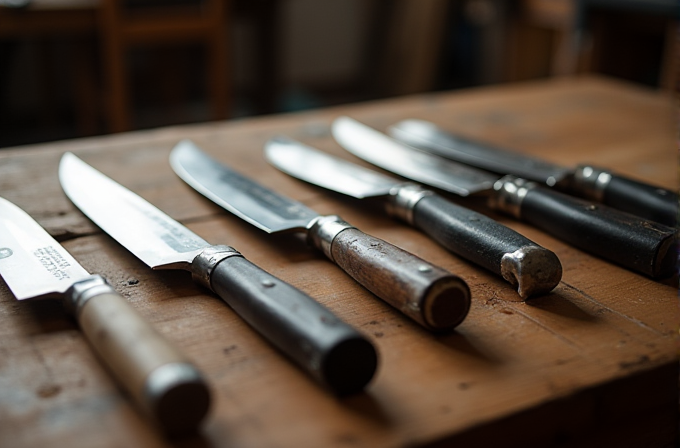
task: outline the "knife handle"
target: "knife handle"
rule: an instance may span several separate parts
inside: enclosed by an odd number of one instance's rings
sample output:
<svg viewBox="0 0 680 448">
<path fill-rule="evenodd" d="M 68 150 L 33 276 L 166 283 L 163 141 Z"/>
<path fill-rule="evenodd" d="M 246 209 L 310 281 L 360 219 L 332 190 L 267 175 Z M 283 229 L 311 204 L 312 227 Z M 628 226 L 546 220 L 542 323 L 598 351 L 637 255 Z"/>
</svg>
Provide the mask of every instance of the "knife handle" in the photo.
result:
<svg viewBox="0 0 680 448">
<path fill-rule="evenodd" d="M 612 173 L 596 167 L 584 165 L 577 168 L 573 176 L 568 183 L 569 190 L 580 196 L 603 203 L 614 208 L 669 226 L 674 226 L 677 221 L 679 196 L 670 190 L 654 186 Z"/>
<path fill-rule="evenodd" d="M 548 189 L 528 181 L 510 176 L 506 176 L 493 185 L 496 192 L 490 201 L 491 207 L 506 212 L 539 228 L 585 251 L 618 264 L 628 269 L 656 278 L 667 276 L 673 273 L 675 262 L 674 253 L 671 249 L 675 235 L 675 229 L 628 214 L 600 204 L 596 204 Z"/>
<path fill-rule="evenodd" d="M 470 305 L 470 291 L 468 285 L 461 278 L 414 255 L 384 241 L 361 232 L 336 216 L 326 216 L 318 218 L 309 231 L 309 237 L 312 243 L 354 279 L 376 295 L 425 327 L 431 330 L 449 330 L 461 323 L 469 311 Z"/>
<path fill-rule="evenodd" d="M 562 266 L 557 256 L 551 251 L 542 247 L 511 229 L 484 215 L 453 203 L 431 191 L 414 184 L 405 184 L 391 191 L 388 203 L 388 212 L 423 231 L 443 246 L 454 253 L 481 266 L 502 277 L 517 288 L 518 293 L 522 299 L 541 294 L 546 294 L 553 290 L 561 280 Z"/>
<path fill-rule="evenodd" d="M 301 291 L 263 270 L 246 259 L 239 252 L 228 246 L 214 246 L 203 251 L 191 264 L 195 280 L 215 292 L 241 317 L 265 338 L 294 361 L 318 382 L 340 396 L 360 392 L 372 378 L 377 367 L 377 353 L 370 341 L 323 306 Z"/>
<path fill-rule="evenodd" d="M 73 312 L 88 341 L 96 353 L 117 379 L 126 389 L 140 408 L 168 433 L 194 431 L 206 415 L 210 404 L 210 393 L 204 378 L 194 365 L 172 344 L 159 333 L 119 294 L 100 276 L 94 275 L 72 285 L 65 295 L 67 307 Z"/>
</svg>

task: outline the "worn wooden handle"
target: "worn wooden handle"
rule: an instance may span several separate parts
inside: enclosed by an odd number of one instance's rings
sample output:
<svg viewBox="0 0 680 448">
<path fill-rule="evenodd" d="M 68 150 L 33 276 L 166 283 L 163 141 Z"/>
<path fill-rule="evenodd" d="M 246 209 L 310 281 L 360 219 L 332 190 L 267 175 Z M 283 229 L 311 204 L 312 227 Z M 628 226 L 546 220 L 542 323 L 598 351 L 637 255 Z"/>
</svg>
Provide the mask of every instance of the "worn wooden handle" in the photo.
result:
<svg viewBox="0 0 680 448">
<path fill-rule="evenodd" d="M 598 201 L 616 209 L 669 226 L 675 226 L 678 213 L 678 194 L 670 190 L 645 183 L 619 175 L 613 173 L 608 170 L 587 165 L 581 165 L 575 170 L 574 174 L 564 186 L 569 193 L 574 193 L 585 198 Z"/>
<path fill-rule="evenodd" d="M 206 415 L 210 400 L 209 390 L 200 372 L 167 340 L 150 326 L 123 297 L 104 282 L 84 285 L 80 283 L 66 295 L 73 297 L 75 315 L 86 337 L 96 353 L 143 411 L 152 418 L 163 430 L 173 433 L 194 430 Z"/>
<path fill-rule="evenodd" d="M 373 293 L 425 327 L 432 330 L 445 330 L 453 328 L 462 322 L 469 311 L 470 303 L 470 290 L 464 280 L 410 253 L 379 239 L 366 234 L 355 228 L 348 226 L 332 236 L 328 254 L 342 269 Z M 331 226 L 339 221 L 330 221 Z"/>
</svg>

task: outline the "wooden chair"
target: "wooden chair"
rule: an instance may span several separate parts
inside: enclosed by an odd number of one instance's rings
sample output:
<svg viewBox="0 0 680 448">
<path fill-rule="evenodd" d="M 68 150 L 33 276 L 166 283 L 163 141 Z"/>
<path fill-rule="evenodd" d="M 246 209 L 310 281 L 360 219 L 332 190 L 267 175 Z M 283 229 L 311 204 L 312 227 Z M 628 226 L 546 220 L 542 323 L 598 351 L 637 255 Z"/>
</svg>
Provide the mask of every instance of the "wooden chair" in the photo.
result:
<svg viewBox="0 0 680 448">
<path fill-rule="evenodd" d="M 203 44 L 207 50 L 207 66 L 203 69 L 206 76 L 212 118 L 216 120 L 228 118 L 231 99 L 231 84 L 229 75 L 228 14 L 227 0 L 178 1 L 164 0 L 101 0 L 99 30 L 101 41 L 104 83 L 106 93 L 105 110 L 110 132 L 118 132 L 131 130 L 131 106 L 129 72 L 126 55 L 130 49 L 143 46 L 197 42 Z"/>
<path fill-rule="evenodd" d="M 66 61 L 72 74 L 70 85 L 64 87 L 73 92 L 76 127 L 79 136 L 96 134 L 97 124 L 97 102 L 92 100 L 96 95 L 95 69 L 91 63 L 91 47 L 96 38 L 97 16 L 96 12 L 99 0 L 33 0 L 22 8 L 0 7 L 0 40 L 16 43 L 27 40 L 38 41 L 45 55 L 49 43 L 57 40 L 69 42 L 70 60 Z M 51 75 L 49 67 L 40 67 L 42 82 L 40 84 L 42 96 L 46 97 L 41 107 L 43 116 L 55 116 L 53 94 L 56 87 L 46 79 Z M 43 118 L 43 126 L 50 126 L 49 122 L 55 121 L 53 118 Z M 0 80 L 4 80 L 5 73 L 0 73 Z M 3 81 L 2 88 L 7 88 Z M 2 61 L 8 63 L 12 61 Z"/>
</svg>

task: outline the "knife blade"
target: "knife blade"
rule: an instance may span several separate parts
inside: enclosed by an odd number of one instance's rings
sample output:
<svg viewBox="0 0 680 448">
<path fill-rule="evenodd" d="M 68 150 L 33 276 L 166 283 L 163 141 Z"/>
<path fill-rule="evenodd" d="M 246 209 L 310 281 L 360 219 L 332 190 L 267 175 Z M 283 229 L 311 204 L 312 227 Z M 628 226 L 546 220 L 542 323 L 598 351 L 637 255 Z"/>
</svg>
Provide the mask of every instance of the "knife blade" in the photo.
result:
<svg viewBox="0 0 680 448">
<path fill-rule="evenodd" d="M 201 373 L 174 345 L 159 333 L 101 276 L 89 274 L 70 254 L 24 211 L 6 199 L 0 197 L 0 275 L 18 300 L 56 298 L 62 299 L 67 310 L 74 315 L 88 342 L 119 383 L 123 385 L 138 407 L 163 429 L 169 432 L 193 431 L 207 414 L 210 401 L 209 389 Z"/>
<path fill-rule="evenodd" d="M 638 181 L 615 173 L 609 170 L 591 165 L 580 165 L 573 169 L 564 167 L 507 149 L 455 135 L 440 128 L 433 123 L 421 120 L 409 119 L 400 122 L 390 127 L 388 132 L 394 138 L 418 149 L 436 154 L 468 165 L 502 174 L 510 174 L 532 181 L 543 183 L 564 192 L 599 202 L 617 209 L 669 226 L 675 226 L 678 210 L 678 195 L 670 190 Z"/>
<path fill-rule="evenodd" d="M 511 229 L 484 215 L 455 204 L 433 192 L 413 183 L 389 177 L 336 157 L 331 156 L 294 140 L 284 137 L 277 137 L 268 141 L 265 146 L 265 154 L 270 163 L 285 173 L 313 184 L 360 199 L 369 198 L 381 198 L 388 214 L 420 229 L 451 251 L 501 276 L 516 288 L 522 299 L 550 292 L 559 283 L 562 273 L 560 261 L 554 253 L 542 247 Z"/>
<path fill-rule="evenodd" d="M 674 255 L 671 249 L 674 239 L 675 229 L 599 204 L 576 198 L 541 186 L 536 183 L 512 176 L 501 177 L 456 163 L 442 157 L 417 150 L 348 117 L 340 117 L 333 122 L 332 132 L 338 143 L 350 152 L 371 163 L 417 181 L 460 195 L 459 174 L 470 171 L 470 176 L 477 176 L 485 182 L 494 181 L 493 188 L 488 188 L 486 192 L 490 194 L 488 204 L 491 208 L 527 222 L 585 251 L 655 279 L 673 274 L 675 264 Z"/>
<path fill-rule="evenodd" d="M 377 365 L 377 354 L 373 345 L 365 337 L 306 294 L 251 263 L 232 247 L 223 245 L 213 246 L 139 196 L 107 177 L 72 154 L 68 153 L 61 158 L 59 176 L 63 189 L 74 204 L 102 229 L 153 269 L 179 269 L 190 271 L 194 280 L 217 294 L 256 331 L 295 362 L 316 381 L 340 396 L 361 391 L 374 375 Z"/>
<path fill-rule="evenodd" d="M 205 154 L 192 141 L 184 140 L 175 146 L 170 155 L 171 165 L 180 178 L 212 201 L 268 233 L 291 232 L 303 232 L 307 234 L 307 242 L 320 250 L 359 283 L 406 315 L 430 330 L 448 330 L 460 324 L 469 311 L 470 299 L 469 288 L 462 279 L 407 252 L 377 238 L 365 234 L 335 215 L 322 216 L 301 203 L 285 197 L 258 184 Z"/>
</svg>

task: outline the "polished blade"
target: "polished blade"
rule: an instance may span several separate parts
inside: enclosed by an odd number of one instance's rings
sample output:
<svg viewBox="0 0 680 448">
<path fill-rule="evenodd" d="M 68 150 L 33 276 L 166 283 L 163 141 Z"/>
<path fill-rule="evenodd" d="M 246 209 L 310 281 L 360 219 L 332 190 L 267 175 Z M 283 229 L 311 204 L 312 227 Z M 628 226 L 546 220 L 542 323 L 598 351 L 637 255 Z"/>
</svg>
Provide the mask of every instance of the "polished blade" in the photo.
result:
<svg viewBox="0 0 680 448">
<path fill-rule="evenodd" d="M 348 117 L 340 117 L 334 121 L 332 131 L 335 138 L 344 148 L 361 158 L 382 168 L 408 178 L 463 196 L 490 190 L 498 177 L 488 173 L 455 163 L 438 156 L 416 150 Z"/>
<path fill-rule="evenodd" d="M 4 198 L 0 198 L 0 274 L 17 299 L 21 300 L 33 298 L 60 297 L 75 282 L 90 275 L 70 254 L 24 211 Z"/>
<path fill-rule="evenodd" d="M 170 156 L 170 163 L 175 172 L 190 186 L 217 204 L 257 227 L 270 233 L 306 230 L 313 220 L 320 215 L 298 202 L 282 196 L 256 183 L 234 171 L 204 153 L 192 141 L 184 140 L 175 146 Z"/>
<path fill-rule="evenodd" d="M 360 199 L 387 195 L 393 187 L 403 182 L 338 158 L 329 155 L 301 143 L 285 137 L 277 137 L 268 141 L 265 146 L 265 155 L 272 164 L 287 174 L 313 184 Z"/>
<path fill-rule="evenodd" d="M 421 120 L 408 119 L 400 122 L 390 127 L 389 134 L 398 140 L 416 148 L 442 156 L 468 165 L 502 174 L 510 174 L 530 180 L 541 182 L 552 186 L 571 173 L 571 170 L 540 159 L 484 144 L 453 135 L 442 130 L 433 123 Z"/>
<path fill-rule="evenodd" d="M 189 269 L 191 262 L 200 251 L 210 245 L 204 240 L 180 224 L 140 197 L 101 173 L 70 153 L 65 153 L 61 160 L 59 170 L 60 182 L 67 195 L 80 210 L 107 233 L 153 269 Z"/>
</svg>

